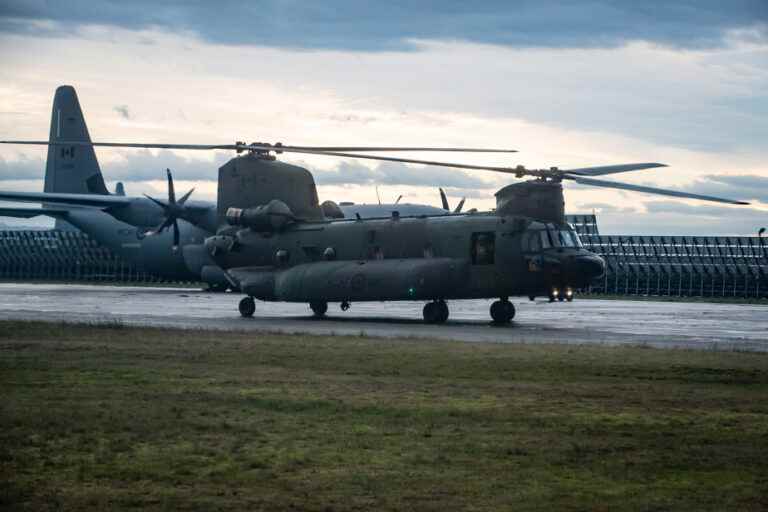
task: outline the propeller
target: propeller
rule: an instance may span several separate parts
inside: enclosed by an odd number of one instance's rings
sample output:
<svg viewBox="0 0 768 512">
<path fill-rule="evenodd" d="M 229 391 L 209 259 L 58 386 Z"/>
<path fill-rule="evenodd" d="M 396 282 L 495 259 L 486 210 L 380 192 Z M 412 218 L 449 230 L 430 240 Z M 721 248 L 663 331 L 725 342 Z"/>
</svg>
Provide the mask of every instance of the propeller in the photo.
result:
<svg viewBox="0 0 768 512">
<path fill-rule="evenodd" d="M 439 187 L 439 191 L 441 199 L 442 208 L 450 213 L 451 210 L 448 202 L 447 197 L 443 189 Z M 460 213 L 464 205 L 466 199 L 465 197 L 460 200 L 457 206 L 453 211 L 453 213 Z"/>
<path fill-rule="evenodd" d="M 516 151 L 507 149 L 469 148 L 384 147 L 340 146 L 288 146 L 280 144 L 257 143 L 247 144 L 242 142 L 226 145 L 120 143 L 104 142 L 62 141 L 0 141 L 0 144 L 52 145 L 75 146 L 120 147 L 192 150 L 233 150 L 239 153 L 245 151 L 257 153 L 281 153 L 286 152 L 332 156 L 418 164 L 472 170 L 490 171 L 511 174 L 518 178 L 529 176 L 545 181 L 558 182 L 569 180 L 585 185 L 625 190 L 683 198 L 688 198 L 737 205 L 748 205 L 748 202 L 671 190 L 596 179 L 591 177 L 667 166 L 660 163 L 637 163 L 579 168 L 569 170 L 552 167 L 545 169 L 528 169 L 522 166 L 512 167 L 488 166 L 363 154 L 354 153 L 358 151 L 420 151 L 491 152 L 510 153 Z"/>
<path fill-rule="evenodd" d="M 194 188 L 185 193 L 177 202 L 175 194 L 175 190 L 171 170 L 166 168 L 168 185 L 168 202 L 166 203 L 145 194 L 147 198 L 162 208 L 165 216 L 163 222 L 156 228 L 146 233 L 149 237 L 160 233 L 171 226 L 173 226 L 173 250 L 177 251 L 180 241 L 180 237 L 177 219 L 183 217 L 185 212 L 184 204 L 193 192 Z"/>
</svg>

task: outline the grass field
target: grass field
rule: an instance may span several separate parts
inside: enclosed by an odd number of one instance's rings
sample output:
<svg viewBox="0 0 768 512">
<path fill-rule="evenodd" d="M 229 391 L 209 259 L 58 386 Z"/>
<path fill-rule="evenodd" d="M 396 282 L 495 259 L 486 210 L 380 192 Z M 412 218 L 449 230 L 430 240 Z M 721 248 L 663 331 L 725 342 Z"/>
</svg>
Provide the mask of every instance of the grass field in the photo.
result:
<svg viewBox="0 0 768 512">
<path fill-rule="evenodd" d="M 768 354 L 581 346 L 485 344 L 337 337 L 238 334 L 85 326 L 0 321 L 0 507 L 36 510 L 124 509 L 251 510 L 768 510 Z"/>
</svg>

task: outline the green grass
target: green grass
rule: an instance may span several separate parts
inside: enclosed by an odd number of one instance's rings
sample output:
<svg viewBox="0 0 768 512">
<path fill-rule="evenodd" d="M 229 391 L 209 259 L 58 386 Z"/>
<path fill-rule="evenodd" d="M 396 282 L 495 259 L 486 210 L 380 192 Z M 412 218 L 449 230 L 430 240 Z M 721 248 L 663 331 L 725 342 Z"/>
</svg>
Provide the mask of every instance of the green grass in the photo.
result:
<svg viewBox="0 0 768 512">
<path fill-rule="evenodd" d="M 0 507 L 35 510 L 125 509 L 252 510 L 765 510 L 768 506 L 768 360 L 767 354 L 551 345 L 523 345 L 384 340 L 368 338 L 240 334 L 131 328 L 120 325 L 74 326 L 0 321 Z"/>
</svg>

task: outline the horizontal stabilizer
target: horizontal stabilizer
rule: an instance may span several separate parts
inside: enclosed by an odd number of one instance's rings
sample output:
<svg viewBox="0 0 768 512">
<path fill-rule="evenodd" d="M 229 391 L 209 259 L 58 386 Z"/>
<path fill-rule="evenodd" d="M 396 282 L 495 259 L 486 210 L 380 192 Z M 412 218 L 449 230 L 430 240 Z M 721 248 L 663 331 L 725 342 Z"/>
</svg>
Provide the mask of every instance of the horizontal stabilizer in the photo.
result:
<svg viewBox="0 0 768 512">
<path fill-rule="evenodd" d="M 132 200 L 130 197 L 120 196 L 89 194 L 52 193 L 40 192 L 22 192 L 0 191 L 0 200 L 18 202 L 39 202 L 78 206 L 104 208 L 129 205 Z"/>
</svg>

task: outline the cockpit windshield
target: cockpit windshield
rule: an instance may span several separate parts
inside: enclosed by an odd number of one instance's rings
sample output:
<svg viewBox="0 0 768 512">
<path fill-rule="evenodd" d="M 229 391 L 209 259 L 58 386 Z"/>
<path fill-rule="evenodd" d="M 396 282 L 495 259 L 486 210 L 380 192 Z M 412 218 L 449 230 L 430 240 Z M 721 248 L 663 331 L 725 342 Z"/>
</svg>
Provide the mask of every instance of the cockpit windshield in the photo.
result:
<svg viewBox="0 0 768 512">
<path fill-rule="evenodd" d="M 572 228 L 568 229 L 563 229 L 558 227 L 553 224 L 547 224 L 545 229 L 531 231 L 527 236 L 525 244 L 527 250 L 533 252 L 553 248 L 581 248 L 582 244 L 577 234 Z"/>
</svg>

